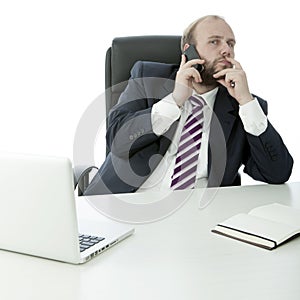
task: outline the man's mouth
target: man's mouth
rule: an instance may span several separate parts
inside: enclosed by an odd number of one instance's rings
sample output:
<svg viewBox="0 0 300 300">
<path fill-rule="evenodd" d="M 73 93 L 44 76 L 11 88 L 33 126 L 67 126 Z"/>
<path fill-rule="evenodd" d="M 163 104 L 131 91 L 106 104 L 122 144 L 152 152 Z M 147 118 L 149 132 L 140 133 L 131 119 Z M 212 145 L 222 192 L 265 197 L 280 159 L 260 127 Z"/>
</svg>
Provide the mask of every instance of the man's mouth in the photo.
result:
<svg viewBox="0 0 300 300">
<path fill-rule="evenodd" d="M 222 64 L 223 65 L 227 68 L 231 68 L 232 66 L 232 64 L 228 61 L 225 59 L 221 59 L 217 61 L 219 62 L 218 63 Z"/>
</svg>

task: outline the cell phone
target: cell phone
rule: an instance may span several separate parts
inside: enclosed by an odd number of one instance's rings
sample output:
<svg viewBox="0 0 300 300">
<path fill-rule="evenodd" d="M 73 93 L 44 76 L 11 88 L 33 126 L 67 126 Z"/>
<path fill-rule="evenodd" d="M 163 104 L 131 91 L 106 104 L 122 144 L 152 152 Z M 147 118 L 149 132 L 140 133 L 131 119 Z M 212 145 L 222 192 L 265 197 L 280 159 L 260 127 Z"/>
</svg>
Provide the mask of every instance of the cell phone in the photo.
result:
<svg viewBox="0 0 300 300">
<path fill-rule="evenodd" d="M 191 44 L 183 53 L 186 57 L 186 61 L 188 61 L 194 59 L 200 59 L 200 57 L 194 45 Z M 196 64 L 192 66 L 197 69 L 200 74 L 204 69 L 204 66 L 200 64 Z"/>
</svg>

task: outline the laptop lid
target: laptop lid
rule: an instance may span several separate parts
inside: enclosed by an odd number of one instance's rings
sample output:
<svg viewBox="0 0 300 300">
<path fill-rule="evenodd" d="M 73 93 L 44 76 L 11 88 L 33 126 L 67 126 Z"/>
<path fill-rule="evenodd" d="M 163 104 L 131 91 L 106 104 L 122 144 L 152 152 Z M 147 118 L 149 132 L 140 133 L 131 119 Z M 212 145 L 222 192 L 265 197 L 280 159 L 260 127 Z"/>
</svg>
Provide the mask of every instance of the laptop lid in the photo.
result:
<svg viewBox="0 0 300 300">
<path fill-rule="evenodd" d="M 34 155 L 11 153 L 0 153 L 0 184 L 1 188 L 0 197 L 0 249 L 8 250 L 72 263 L 79 263 L 84 262 L 100 251 L 94 247 L 89 250 L 86 257 L 80 252 L 78 234 L 78 227 L 74 194 L 72 164 L 68 158 L 56 157 L 49 157 Z M 119 236 L 105 240 L 111 244 L 120 240 L 130 234 L 134 230 L 123 230 Z M 106 243 L 102 242 L 100 248 L 106 247 Z"/>
</svg>

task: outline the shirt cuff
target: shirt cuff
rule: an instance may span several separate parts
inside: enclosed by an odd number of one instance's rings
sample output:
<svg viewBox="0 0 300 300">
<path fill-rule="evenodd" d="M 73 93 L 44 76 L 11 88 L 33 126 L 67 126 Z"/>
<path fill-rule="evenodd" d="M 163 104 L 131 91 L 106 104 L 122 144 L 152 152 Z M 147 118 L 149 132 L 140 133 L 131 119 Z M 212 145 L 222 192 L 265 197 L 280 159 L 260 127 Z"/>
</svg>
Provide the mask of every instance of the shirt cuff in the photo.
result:
<svg viewBox="0 0 300 300">
<path fill-rule="evenodd" d="M 181 110 L 177 105 L 171 94 L 170 94 L 155 104 L 153 105 L 151 113 L 151 119 L 153 132 L 157 135 L 161 135 L 167 131 L 170 127 L 174 121 L 175 121 L 179 118 L 181 114 Z"/>
<path fill-rule="evenodd" d="M 264 132 L 267 128 L 268 123 L 267 118 L 267 117 L 264 113 L 256 98 L 253 98 L 255 99 L 245 104 L 240 106 L 239 110 L 239 114 L 241 119 L 244 126 L 245 131 L 255 136 L 258 136 Z"/>
</svg>

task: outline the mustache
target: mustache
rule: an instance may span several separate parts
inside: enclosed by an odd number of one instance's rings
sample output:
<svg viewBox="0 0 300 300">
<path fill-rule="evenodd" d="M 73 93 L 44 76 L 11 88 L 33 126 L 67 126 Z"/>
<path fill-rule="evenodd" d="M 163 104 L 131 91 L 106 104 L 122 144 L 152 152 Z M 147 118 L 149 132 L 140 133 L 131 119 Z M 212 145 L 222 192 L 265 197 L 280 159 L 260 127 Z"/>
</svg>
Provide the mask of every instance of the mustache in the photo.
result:
<svg viewBox="0 0 300 300">
<path fill-rule="evenodd" d="M 205 67 L 211 68 L 216 66 L 219 63 L 224 63 L 225 61 L 225 65 L 224 69 L 227 68 L 232 68 L 233 66 L 234 65 L 230 62 L 224 57 L 220 57 L 215 59 L 214 60 L 209 62 L 209 61 L 206 62 L 202 65 Z"/>
<path fill-rule="evenodd" d="M 214 64 L 220 63 L 224 63 L 225 61 L 226 68 L 232 68 L 233 66 L 234 65 L 225 58 L 227 57 L 221 57 L 217 59 L 214 61 Z"/>
</svg>

